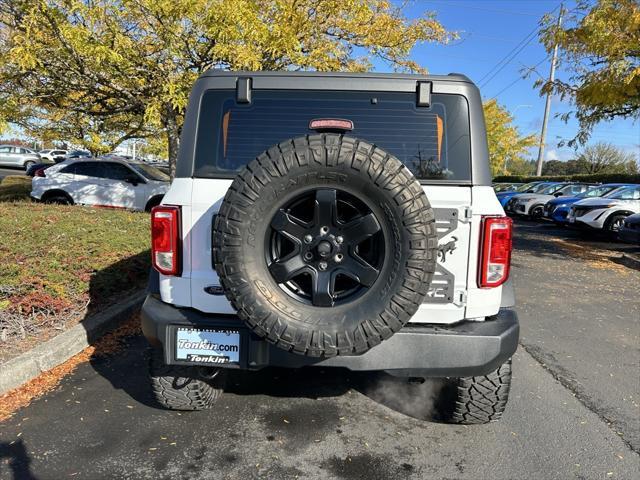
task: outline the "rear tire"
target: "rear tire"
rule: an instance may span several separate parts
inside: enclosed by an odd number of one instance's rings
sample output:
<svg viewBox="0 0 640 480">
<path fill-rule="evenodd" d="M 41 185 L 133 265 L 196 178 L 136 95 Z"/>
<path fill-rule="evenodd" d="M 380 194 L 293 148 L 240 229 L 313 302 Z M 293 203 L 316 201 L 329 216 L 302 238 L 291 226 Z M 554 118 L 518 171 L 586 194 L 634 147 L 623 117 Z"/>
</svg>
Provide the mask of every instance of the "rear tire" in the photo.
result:
<svg viewBox="0 0 640 480">
<path fill-rule="evenodd" d="M 453 381 L 454 392 L 451 398 L 447 400 L 451 402 L 444 418 L 448 423 L 463 424 L 486 424 L 500 419 L 507 405 L 512 375 L 511 358 L 497 369 L 484 376 L 466 377 L 458 378 Z"/>
<path fill-rule="evenodd" d="M 622 223 L 627 216 L 628 215 L 615 214 L 608 218 L 604 227 L 605 231 L 609 234 L 613 236 L 617 236 Z"/>
<path fill-rule="evenodd" d="M 67 194 L 60 192 L 61 193 L 55 192 L 56 193 L 46 194 L 42 197 L 44 203 L 50 204 L 69 205 L 73 205 L 73 201 Z"/>
<path fill-rule="evenodd" d="M 539 220 L 543 217 L 544 211 L 544 207 L 541 205 L 537 205 L 533 207 L 532 207 L 529 215 L 531 219 L 535 220 Z"/>
<path fill-rule="evenodd" d="M 163 360 L 162 350 L 152 349 L 150 353 L 149 370 L 152 388 L 156 401 L 165 408 L 173 410 L 190 411 L 202 410 L 211 408 L 224 391 L 225 371 L 221 369 L 214 369 L 207 379 L 203 375 L 205 371 L 211 372 L 211 368 L 207 370 L 201 367 L 166 365 Z"/>
<path fill-rule="evenodd" d="M 362 354 L 400 330 L 416 312 L 426 296 L 436 265 L 437 241 L 434 214 L 422 187 L 409 170 L 396 158 L 377 147 L 361 140 L 336 134 L 322 134 L 296 138 L 274 146 L 246 166 L 228 189 L 214 223 L 213 260 L 225 294 L 240 317 L 256 335 L 290 352 L 311 357 L 327 357 Z"/>
<path fill-rule="evenodd" d="M 157 195 L 159 196 L 152 197 L 147 203 L 145 207 L 145 212 L 151 212 L 152 209 L 157 206 L 161 203 L 164 196 L 165 195 Z"/>
</svg>

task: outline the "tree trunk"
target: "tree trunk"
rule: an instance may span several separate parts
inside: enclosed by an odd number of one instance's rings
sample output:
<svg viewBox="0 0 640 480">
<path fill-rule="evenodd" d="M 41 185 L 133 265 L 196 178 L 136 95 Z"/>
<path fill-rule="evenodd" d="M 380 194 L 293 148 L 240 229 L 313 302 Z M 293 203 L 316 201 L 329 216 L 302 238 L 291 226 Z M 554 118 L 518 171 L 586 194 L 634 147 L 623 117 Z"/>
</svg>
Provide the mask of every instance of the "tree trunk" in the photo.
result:
<svg viewBox="0 0 640 480">
<path fill-rule="evenodd" d="M 181 128 L 178 124 L 178 114 L 171 105 L 165 105 L 165 115 L 163 121 L 167 137 L 170 174 L 171 178 L 174 179 L 176 168 L 176 163 L 178 155 L 180 132 Z"/>
</svg>

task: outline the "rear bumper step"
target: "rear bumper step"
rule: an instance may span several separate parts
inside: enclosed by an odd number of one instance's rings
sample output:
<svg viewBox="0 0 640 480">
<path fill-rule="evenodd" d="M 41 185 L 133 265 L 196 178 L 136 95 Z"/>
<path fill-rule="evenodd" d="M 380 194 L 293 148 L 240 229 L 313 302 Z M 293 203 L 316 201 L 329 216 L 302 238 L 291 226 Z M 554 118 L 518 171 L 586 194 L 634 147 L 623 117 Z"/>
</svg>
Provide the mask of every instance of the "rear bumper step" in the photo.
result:
<svg viewBox="0 0 640 480">
<path fill-rule="evenodd" d="M 451 326 L 433 325 L 408 325 L 389 339 L 362 355 L 356 356 L 340 356 L 326 359 L 307 357 L 287 352 L 268 343 L 255 335 L 234 315 L 220 315 L 206 314 L 190 308 L 179 308 L 163 302 L 155 295 L 149 295 L 144 303 L 141 316 L 144 335 L 152 345 L 163 346 L 165 363 L 178 365 L 186 363 L 175 359 L 175 331 L 178 327 L 231 329 L 239 331 L 241 336 L 240 360 L 239 364 L 219 365 L 223 367 L 256 370 L 270 366 L 296 368 L 307 366 L 340 367 L 358 371 L 383 370 L 390 374 L 400 376 L 455 377 L 483 375 L 495 369 L 514 354 L 518 346 L 519 326 L 516 312 L 511 309 L 501 309 L 497 315 L 481 322 L 462 322 Z"/>
</svg>

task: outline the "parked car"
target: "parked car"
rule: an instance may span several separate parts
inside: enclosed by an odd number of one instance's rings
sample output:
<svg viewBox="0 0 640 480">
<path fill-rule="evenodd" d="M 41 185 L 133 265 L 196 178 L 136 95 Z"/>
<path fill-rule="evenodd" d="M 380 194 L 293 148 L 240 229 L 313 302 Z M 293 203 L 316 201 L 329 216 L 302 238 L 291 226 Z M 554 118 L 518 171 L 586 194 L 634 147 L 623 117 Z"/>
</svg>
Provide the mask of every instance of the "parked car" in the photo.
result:
<svg viewBox="0 0 640 480">
<path fill-rule="evenodd" d="M 57 163 L 56 158 L 60 159 L 64 159 L 68 152 L 67 150 L 61 149 L 45 149 L 38 152 L 40 155 L 43 162 L 53 163 Z"/>
<path fill-rule="evenodd" d="M 71 150 L 73 151 L 69 151 L 65 156 L 65 159 L 69 160 L 69 159 L 90 158 L 92 157 L 92 153 L 86 150 Z"/>
<path fill-rule="evenodd" d="M 586 226 L 614 234 L 618 232 L 625 218 L 636 213 L 640 213 L 640 185 L 634 185 L 618 189 L 605 198 L 593 198 L 580 200 L 572 205 L 568 218 L 568 223 L 582 226 Z"/>
<path fill-rule="evenodd" d="M 54 161 L 53 162 L 39 163 L 34 164 L 29 167 L 26 171 L 26 175 L 33 177 L 41 170 L 43 171 L 52 166 L 65 160 L 65 156 L 57 156 L 57 155 L 53 157 Z M 43 175 L 38 175 L 41 176 Z"/>
<path fill-rule="evenodd" d="M 640 245 L 640 213 L 628 216 L 623 222 L 621 227 L 618 232 L 618 236 L 621 241 L 628 243 L 636 244 Z"/>
<path fill-rule="evenodd" d="M 501 192 L 497 193 L 497 197 L 503 208 L 512 197 L 521 193 L 534 193 L 540 190 L 546 186 L 551 184 L 552 182 L 541 182 L 533 182 L 527 183 L 518 187 L 511 191 Z"/>
<path fill-rule="evenodd" d="M 502 192 L 515 191 L 519 186 L 520 188 L 523 184 L 521 183 L 498 183 L 493 185 L 494 191 L 497 193 Z"/>
<path fill-rule="evenodd" d="M 3 166 L 18 167 L 26 170 L 33 164 L 42 162 L 39 154 L 32 150 L 24 147 L 11 145 L 0 145 L 0 165 Z"/>
<path fill-rule="evenodd" d="M 56 164 L 54 163 L 46 162 L 48 163 L 36 163 L 29 166 L 26 171 L 26 175 L 31 177 L 35 176 L 37 171 L 41 170 L 43 171 L 52 166 Z"/>
<path fill-rule="evenodd" d="M 492 188 L 481 97 L 477 87 L 464 75 L 433 76 L 369 73 L 265 72 L 207 72 L 198 79 L 187 107 L 174 180 L 164 204 L 152 210 L 152 260 L 155 271 L 141 315 L 143 331 L 151 346 L 149 371 L 156 400 L 167 408 L 193 410 L 210 408 L 223 393 L 226 372 L 277 367 L 317 366 L 330 371 L 335 367 L 370 371 L 383 370 L 399 376 L 447 376 L 450 387 L 440 401 L 446 421 L 465 424 L 486 423 L 500 417 L 505 408 L 511 379 L 511 357 L 518 345 L 518 323 L 508 280 L 512 222 L 504 214 Z M 431 282 L 438 262 L 438 281 Z M 403 120 L 390 123 L 389 114 Z"/>
<path fill-rule="evenodd" d="M 549 187 L 537 193 L 525 193 L 514 196 L 509 204 L 509 211 L 515 214 L 536 219 L 541 218 L 544 213 L 544 206 L 548 201 L 558 197 L 570 196 L 571 197 L 586 191 L 594 185 L 578 183 L 571 183 L 560 186 L 560 188 Z"/>
<path fill-rule="evenodd" d="M 523 210 L 519 207 L 521 211 L 516 212 L 516 206 L 519 202 L 519 198 L 524 195 L 541 195 L 546 196 L 540 198 L 554 198 L 552 195 L 569 184 L 565 182 L 546 182 L 543 184 L 536 185 L 532 190 L 525 193 L 519 193 L 512 195 L 506 203 L 504 207 L 506 213 L 511 215 L 520 214 L 525 214 Z"/>
<path fill-rule="evenodd" d="M 151 164 L 156 168 L 168 175 L 170 175 L 170 167 L 168 163 L 162 162 L 158 162 Z"/>
<path fill-rule="evenodd" d="M 550 200 L 546 204 L 544 210 L 544 217 L 558 223 L 565 223 L 570 210 L 571 205 L 582 199 L 587 198 L 604 197 L 621 187 L 630 186 L 630 184 L 613 183 L 594 186 L 582 193 L 578 194 L 573 197 L 569 196 L 564 196 Z"/>
<path fill-rule="evenodd" d="M 169 187 L 169 176 L 146 164 L 113 160 L 91 160 L 69 160 L 50 167 L 43 171 L 41 177 L 38 173 L 33 179 L 31 197 L 37 200 L 50 203 L 71 204 L 79 204 L 144 211 L 149 211 L 153 206 L 158 205 Z"/>
</svg>

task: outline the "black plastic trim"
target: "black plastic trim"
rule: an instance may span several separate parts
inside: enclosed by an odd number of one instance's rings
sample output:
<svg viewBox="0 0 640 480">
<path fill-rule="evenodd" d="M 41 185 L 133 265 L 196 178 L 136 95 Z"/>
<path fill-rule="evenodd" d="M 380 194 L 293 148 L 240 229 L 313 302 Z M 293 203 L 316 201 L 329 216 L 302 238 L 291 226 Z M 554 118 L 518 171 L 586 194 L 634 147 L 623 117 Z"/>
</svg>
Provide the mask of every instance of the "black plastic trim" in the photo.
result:
<svg viewBox="0 0 640 480">
<path fill-rule="evenodd" d="M 239 103 L 247 104 L 251 103 L 251 78 L 238 78 L 236 86 L 236 101 Z"/>
<path fill-rule="evenodd" d="M 482 375 L 489 373 L 510 358 L 517 349 L 519 333 L 519 326 L 516 311 L 502 308 L 497 315 L 480 322 L 465 321 L 451 326 L 415 324 L 409 324 L 389 339 L 360 356 L 340 356 L 327 359 L 307 357 L 287 352 L 270 344 L 251 333 L 235 315 L 221 315 L 207 314 L 188 308 L 178 308 L 162 302 L 157 295 L 149 295 L 142 308 L 142 331 L 151 344 L 163 346 L 165 363 L 170 364 L 187 364 L 174 358 L 174 330 L 178 326 L 231 329 L 240 330 L 241 340 L 240 364 L 229 365 L 228 368 L 256 370 L 269 366 L 296 368 L 307 366 L 340 367 L 361 371 L 383 370 L 391 374 L 400 376 L 455 377 Z"/>
<path fill-rule="evenodd" d="M 506 282 L 502 285 L 501 298 L 501 308 L 510 308 L 515 306 L 515 291 L 512 279 L 508 278 Z"/>
</svg>

